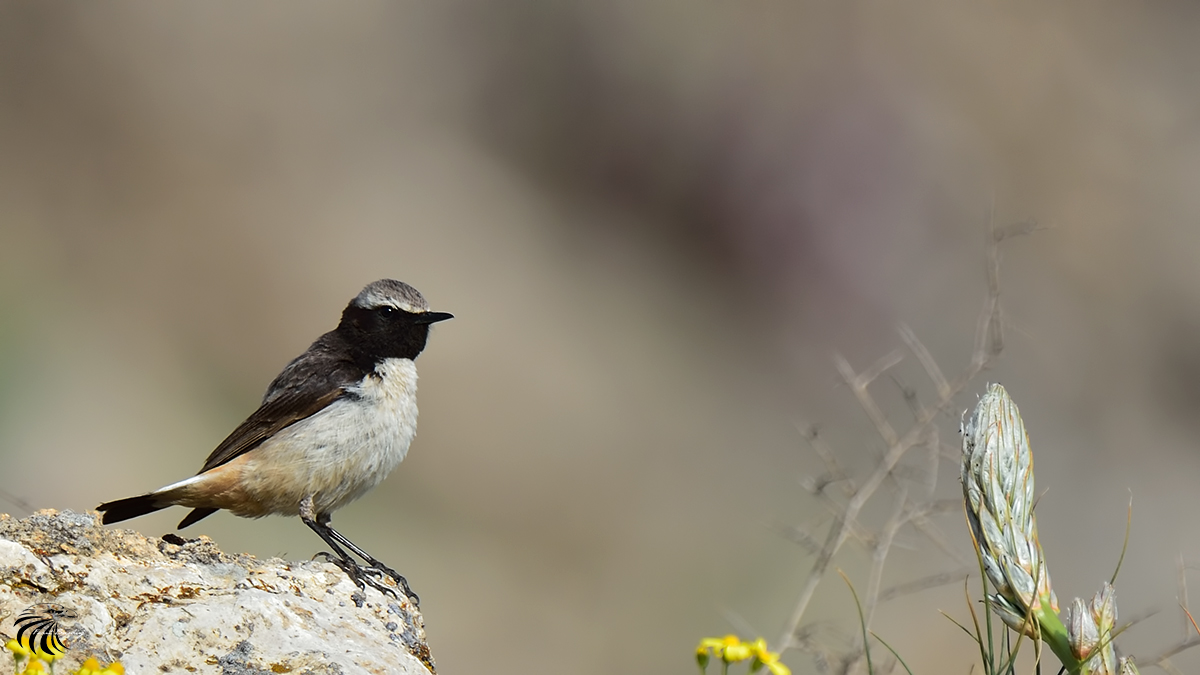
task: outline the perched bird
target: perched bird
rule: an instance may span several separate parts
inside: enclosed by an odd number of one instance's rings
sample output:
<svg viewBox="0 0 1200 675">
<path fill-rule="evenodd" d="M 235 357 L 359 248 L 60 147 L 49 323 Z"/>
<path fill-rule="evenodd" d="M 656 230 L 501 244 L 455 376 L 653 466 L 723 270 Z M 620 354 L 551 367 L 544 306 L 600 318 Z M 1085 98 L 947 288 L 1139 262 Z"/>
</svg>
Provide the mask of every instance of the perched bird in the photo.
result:
<svg viewBox="0 0 1200 675">
<path fill-rule="evenodd" d="M 104 503 L 97 507 L 108 525 L 176 505 L 194 509 L 177 526 L 182 529 L 223 508 L 241 517 L 257 518 L 273 514 L 299 516 L 335 553 L 327 557 L 345 571 L 361 589 L 366 584 L 395 595 L 381 577 L 391 576 L 416 603 L 418 599 L 401 575 L 374 558 L 329 525 L 332 512 L 354 500 L 381 482 L 404 459 L 417 427 L 415 358 L 424 350 L 431 324 L 454 317 L 447 313 L 430 311 L 427 301 L 416 289 L 399 281 L 384 279 L 367 285 L 346 307 L 337 328 L 321 336 L 302 354 L 289 363 L 269 386 L 259 408 L 214 449 L 197 475 L 140 496 Z M 364 568 L 347 553 L 347 549 L 367 563 Z"/>
</svg>

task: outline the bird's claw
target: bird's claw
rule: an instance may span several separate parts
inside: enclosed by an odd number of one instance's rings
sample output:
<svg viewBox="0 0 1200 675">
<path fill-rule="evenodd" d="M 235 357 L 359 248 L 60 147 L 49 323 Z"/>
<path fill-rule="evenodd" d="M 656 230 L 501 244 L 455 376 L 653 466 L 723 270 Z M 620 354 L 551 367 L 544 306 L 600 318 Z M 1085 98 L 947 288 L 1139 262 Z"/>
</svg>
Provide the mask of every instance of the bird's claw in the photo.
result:
<svg viewBox="0 0 1200 675">
<path fill-rule="evenodd" d="M 356 586 L 360 589 L 364 589 L 368 585 L 382 593 L 398 599 L 396 589 L 382 581 L 385 576 L 394 580 L 414 606 L 419 609 L 419 598 L 411 589 L 407 581 L 404 577 L 385 565 L 377 561 L 369 566 L 363 566 L 352 560 L 345 559 L 328 552 L 318 552 L 313 559 L 320 557 L 342 569 Z"/>
</svg>

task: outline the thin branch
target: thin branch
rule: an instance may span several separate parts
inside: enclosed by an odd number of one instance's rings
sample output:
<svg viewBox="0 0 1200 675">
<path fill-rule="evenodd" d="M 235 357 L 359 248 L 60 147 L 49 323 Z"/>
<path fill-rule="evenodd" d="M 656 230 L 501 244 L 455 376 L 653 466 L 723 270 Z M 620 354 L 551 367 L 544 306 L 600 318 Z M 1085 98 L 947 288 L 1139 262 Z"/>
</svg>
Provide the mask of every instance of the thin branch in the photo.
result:
<svg viewBox="0 0 1200 675">
<path fill-rule="evenodd" d="M 855 380 L 850 383 L 852 387 L 865 389 L 883 374 L 903 361 L 904 355 L 900 349 L 896 349 L 879 359 L 864 371 L 853 378 Z"/>
<path fill-rule="evenodd" d="M 989 205 L 986 222 L 987 232 L 987 241 L 985 247 L 987 265 L 988 295 L 991 307 L 988 315 L 986 351 L 986 356 L 990 358 L 997 356 L 1002 350 L 1004 345 L 1002 320 L 1000 306 L 1000 250 L 998 244 L 1004 238 L 998 235 L 994 225 L 995 207 L 993 195 L 993 202 Z"/>
<path fill-rule="evenodd" d="M 809 553 L 814 554 L 818 553 L 820 549 L 819 541 L 801 526 L 776 525 L 771 529 L 784 538 L 798 545 Z"/>
<path fill-rule="evenodd" d="M 867 388 L 874 379 L 886 369 L 880 366 L 890 367 L 898 364 L 902 357 L 899 351 L 895 351 L 887 357 L 878 361 L 867 372 L 874 373 L 875 377 L 866 377 L 855 373 L 847 360 L 838 353 L 834 358 L 836 367 L 854 394 L 881 436 L 889 447 L 895 446 L 898 440 L 897 434 L 882 411 L 868 392 Z"/>
<path fill-rule="evenodd" d="M 928 483 L 926 472 L 923 467 L 918 467 L 901 464 L 892 469 L 891 476 L 899 482 L 903 479 L 922 486 Z"/>
<path fill-rule="evenodd" d="M 847 479 L 837 477 L 827 473 L 816 476 L 802 476 L 799 480 L 801 487 L 806 491 L 814 495 L 822 494 L 827 495 L 827 488 L 836 483 L 843 483 L 843 491 L 848 491 L 848 494 L 852 494 L 853 490 L 847 488 L 844 484 Z"/>
<path fill-rule="evenodd" d="M 823 548 L 814 563 L 796 606 L 791 615 L 778 642 L 783 650 L 791 645 L 791 635 L 799 625 L 807 608 L 833 557 L 848 537 L 860 511 L 905 452 L 915 445 L 925 433 L 925 426 L 931 422 L 937 413 L 951 403 L 953 398 L 991 362 L 991 356 L 976 354 L 969 366 L 955 378 L 944 396 L 940 397 L 936 405 L 926 411 L 912 428 L 896 442 L 891 444 L 884 458 L 847 504 L 843 515 L 836 519 Z"/>
<path fill-rule="evenodd" d="M 1183 675 L 1182 671 L 1178 670 L 1168 659 L 1163 659 L 1159 661 L 1151 663 L 1150 665 L 1155 665 L 1162 669 L 1170 675 Z"/>
<path fill-rule="evenodd" d="M 861 374 L 856 373 L 845 358 L 838 355 L 834 358 L 836 369 L 852 390 L 887 446 L 885 455 L 871 474 L 850 497 L 841 514 L 836 516 L 823 547 L 817 555 L 801 593 L 777 643 L 784 650 L 794 647 L 797 629 L 832 559 L 855 530 L 857 518 L 866 504 L 908 450 L 925 438 L 928 426 L 979 373 L 990 364 L 1003 348 L 1003 326 L 1000 303 L 998 236 L 994 226 L 994 205 L 989 205 L 986 222 L 987 237 L 985 245 L 988 292 L 980 318 L 975 347 L 970 364 L 951 381 L 937 382 L 939 395 L 934 406 L 920 411 L 914 424 L 902 437 L 898 435 L 867 390 L 869 383 L 901 360 L 903 355 L 895 352 L 881 359 Z"/>
<path fill-rule="evenodd" d="M 854 522 L 848 525 L 849 536 L 869 546 L 877 539 L 876 535 L 870 530 L 860 523 Z M 844 507 L 836 502 L 826 494 L 822 493 L 817 495 L 818 499 L 833 516 L 835 522 L 844 512 Z"/>
<path fill-rule="evenodd" d="M 934 543 L 939 549 L 950 557 L 958 564 L 968 569 L 972 568 L 972 563 L 949 543 L 940 529 L 924 516 L 914 516 L 910 521 L 914 527 Z"/>
<path fill-rule="evenodd" d="M 938 452 L 939 459 L 943 459 L 948 460 L 957 465 L 961 460 L 961 449 L 959 446 L 939 443 Z"/>
<path fill-rule="evenodd" d="M 915 419 L 919 417 L 923 407 L 919 399 L 918 393 L 914 387 L 910 387 L 903 381 L 899 375 L 892 373 L 888 377 L 897 387 Z"/>
<path fill-rule="evenodd" d="M 925 494 L 926 498 L 931 498 L 936 491 L 939 466 L 940 436 L 937 426 L 929 426 L 930 430 L 925 444 L 927 450 L 925 459 L 926 467 L 926 475 L 930 477 L 925 486 Z"/>
<path fill-rule="evenodd" d="M 1181 552 L 1178 557 L 1177 566 L 1177 574 L 1178 596 L 1181 603 L 1185 611 L 1190 611 L 1190 606 L 1188 600 L 1188 593 L 1186 571 L 1187 566 Z M 1186 617 L 1182 622 L 1183 632 L 1183 639 L 1187 640 L 1193 631 Z"/>
<path fill-rule="evenodd" d="M 837 461 L 833 453 L 824 442 L 816 425 L 811 425 L 804 436 L 809 446 L 824 463 L 831 481 L 846 481 L 844 489 L 847 495 L 852 494 L 856 488 L 853 481 L 844 470 Z"/>
<path fill-rule="evenodd" d="M 885 602 L 901 596 L 907 595 L 957 582 L 969 577 L 972 570 L 964 567 L 960 569 L 928 576 L 912 581 L 890 587 L 882 591 L 879 598 L 880 602 Z"/>
<path fill-rule="evenodd" d="M 752 636 L 762 634 L 746 619 L 740 614 L 729 608 L 723 608 L 721 612 L 725 619 L 730 625 L 735 633 L 742 635 Z"/>
<path fill-rule="evenodd" d="M 919 340 L 910 327 L 905 324 L 898 325 L 898 331 L 903 342 L 916 357 L 926 371 L 927 375 L 934 384 L 939 397 L 945 398 L 949 388 L 949 384 L 946 380 L 939 366 L 925 347 Z"/>
<path fill-rule="evenodd" d="M 907 521 L 910 510 L 906 507 L 907 499 L 907 490 L 902 487 L 896 497 L 896 503 L 891 516 L 881 531 L 878 541 L 873 549 L 872 562 L 865 601 L 866 605 L 864 628 L 864 632 L 870 629 L 874 614 L 878 604 L 878 598 L 882 581 L 883 570 L 887 555 L 897 532 Z"/>
</svg>

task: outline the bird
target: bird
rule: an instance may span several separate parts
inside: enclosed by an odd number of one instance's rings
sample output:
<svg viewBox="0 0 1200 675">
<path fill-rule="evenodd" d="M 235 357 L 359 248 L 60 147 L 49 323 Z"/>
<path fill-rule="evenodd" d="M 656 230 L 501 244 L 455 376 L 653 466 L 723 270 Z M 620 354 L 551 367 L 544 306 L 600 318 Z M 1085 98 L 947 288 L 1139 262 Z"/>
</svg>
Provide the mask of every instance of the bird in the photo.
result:
<svg viewBox="0 0 1200 675">
<path fill-rule="evenodd" d="M 177 505 L 193 509 L 177 526 L 181 530 L 222 509 L 247 519 L 271 515 L 298 516 L 334 553 L 319 553 L 343 570 L 361 590 L 366 584 L 396 597 L 383 577 L 390 577 L 418 607 L 420 601 L 403 576 L 367 553 L 331 526 L 331 514 L 379 484 L 405 457 L 416 432 L 417 419 L 415 358 L 425 349 L 431 325 L 454 317 L 448 313 L 431 311 L 427 300 L 411 285 L 386 278 L 366 285 L 347 305 L 336 328 L 320 336 L 305 352 L 293 359 L 269 385 L 260 405 L 215 448 L 196 475 L 139 496 L 99 504 L 103 524 L 116 523 Z M 347 550 L 367 563 L 360 565 Z"/>
</svg>

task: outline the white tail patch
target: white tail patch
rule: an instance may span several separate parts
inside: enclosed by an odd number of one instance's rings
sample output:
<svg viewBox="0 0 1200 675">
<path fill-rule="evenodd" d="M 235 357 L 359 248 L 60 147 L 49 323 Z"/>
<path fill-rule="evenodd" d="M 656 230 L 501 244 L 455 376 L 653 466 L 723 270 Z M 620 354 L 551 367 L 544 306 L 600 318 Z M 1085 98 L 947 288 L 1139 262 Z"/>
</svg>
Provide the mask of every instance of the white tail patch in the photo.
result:
<svg viewBox="0 0 1200 675">
<path fill-rule="evenodd" d="M 204 474 L 200 474 L 181 481 L 165 486 L 151 493 L 155 495 L 166 493 L 203 481 L 207 476 Z"/>
</svg>

